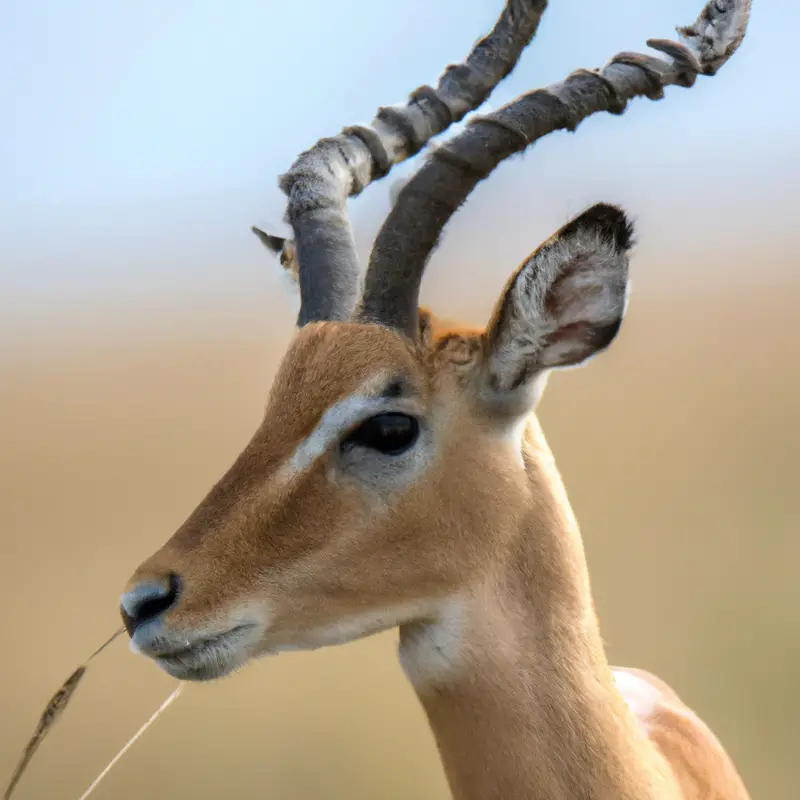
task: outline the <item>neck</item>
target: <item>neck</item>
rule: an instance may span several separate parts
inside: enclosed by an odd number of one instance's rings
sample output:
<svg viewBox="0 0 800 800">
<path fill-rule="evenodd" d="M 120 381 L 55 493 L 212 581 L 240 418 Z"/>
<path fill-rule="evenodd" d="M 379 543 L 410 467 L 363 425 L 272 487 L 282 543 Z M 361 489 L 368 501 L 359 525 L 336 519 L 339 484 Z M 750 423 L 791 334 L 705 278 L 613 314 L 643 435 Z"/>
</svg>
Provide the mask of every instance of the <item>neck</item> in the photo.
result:
<svg viewBox="0 0 800 800">
<path fill-rule="evenodd" d="M 404 668 L 421 701 L 435 735 L 451 790 L 456 800 L 544 800 L 590 798 L 598 800 L 642 800 L 664 796 L 663 785 L 653 751 L 616 688 L 604 651 L 591 596 L 581 538 L 547 446 L 535 422 L 526 443 L 525 461 L 532 507 L 518 530 L 508 532 L 508 557 L 480 586 L 444 604 L 435 620 L 409 624 L 400 629 L 400 656 Z"/>
</svg>

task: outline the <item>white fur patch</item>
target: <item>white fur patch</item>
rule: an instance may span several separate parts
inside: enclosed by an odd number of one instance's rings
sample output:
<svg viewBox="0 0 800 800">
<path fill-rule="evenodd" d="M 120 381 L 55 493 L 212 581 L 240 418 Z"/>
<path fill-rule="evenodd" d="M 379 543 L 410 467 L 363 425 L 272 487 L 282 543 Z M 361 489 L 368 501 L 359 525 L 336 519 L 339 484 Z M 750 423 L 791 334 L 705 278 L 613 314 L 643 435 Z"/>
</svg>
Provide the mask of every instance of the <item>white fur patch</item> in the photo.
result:
<svg viewBox="0 0 800 800">
<path fill-rule="evenodd" d="M 317 425 L 305 440 L 299 443 L 287 464 L 288 469 L 293 472 L 303 471 L 312 466 L 345 431 L 360 421 L 389 408 L 397 408 L 398 399 L 381 397 L 378 393 L 383 389 L 387 379 L 386 375 L 380 374 L 372 377 L 353 394 L 334 404 L 325 411 Z"/>
<path fill-rule="evenodd" d="M 418 622 L 408 625 L 402 630 L 399 651 L 400 664 L 407 678 L 417 690 L 426 686 L 447 681 L 456 673 L 464 658 L 463 639 L 466 622 L 466 613 L 463 602 L 458 598 L 452 598 L 439 605 L 434 620 L 427 622 Z"/>
<path fill-rule="evenodd" d="M 506 437 L 512 450 L 513 456 L 518 465 L 524 468 L 523 447 L 526 431 L 531 418 L 527 415 L 513 421 L 506 430 Z"/>
<path fill-rule="evenodd" d="M 661 699 L 659 691 L 648 682 L 628 672 L 622 671 L 614 671 L 613 673 L 617 688 L 635 715 L 640 719 L 646 719 L 650 716 Z"/>
</svg>

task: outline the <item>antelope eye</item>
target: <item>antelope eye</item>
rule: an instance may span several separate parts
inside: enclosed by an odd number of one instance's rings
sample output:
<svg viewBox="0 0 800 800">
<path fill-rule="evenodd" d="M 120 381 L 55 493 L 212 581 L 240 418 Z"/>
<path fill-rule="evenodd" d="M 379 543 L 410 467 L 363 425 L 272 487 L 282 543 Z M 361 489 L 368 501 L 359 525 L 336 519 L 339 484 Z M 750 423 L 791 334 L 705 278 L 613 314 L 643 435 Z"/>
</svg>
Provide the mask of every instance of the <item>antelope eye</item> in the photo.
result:
<svg viewBox="0 0 800 800">
<path fill-rule="evenodd" d="M 343 440 L 341 449 L 346 450 L 356 446 L 372 449 L 386 455 L 396 456 L 401 454 L 410 448 L 417 440 L 419 433 L 419 424 L 416 418 L 400 413 L 383 413 L 368 419 Z"/>
</svg>

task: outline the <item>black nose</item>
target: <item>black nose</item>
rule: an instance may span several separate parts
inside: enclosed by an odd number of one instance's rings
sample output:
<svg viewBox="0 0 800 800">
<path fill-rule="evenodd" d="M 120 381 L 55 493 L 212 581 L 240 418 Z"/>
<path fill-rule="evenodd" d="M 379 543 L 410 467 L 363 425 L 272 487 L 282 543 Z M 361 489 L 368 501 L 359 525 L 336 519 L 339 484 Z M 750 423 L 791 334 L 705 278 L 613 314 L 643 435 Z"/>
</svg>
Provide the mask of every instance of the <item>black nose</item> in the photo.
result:
<svg viewBox="0 0 800 800">
<path fill-rule="evenodd" d="M 163 580 L 148 579 L 135 585 L 121 597 L 120 611 L 126 628 L 131 637 L 134 633 L 136 628 L 161 616 L 176 604 L 180 590 L 180 578 L 174 574 L 170 574 Z"/>
</svg>

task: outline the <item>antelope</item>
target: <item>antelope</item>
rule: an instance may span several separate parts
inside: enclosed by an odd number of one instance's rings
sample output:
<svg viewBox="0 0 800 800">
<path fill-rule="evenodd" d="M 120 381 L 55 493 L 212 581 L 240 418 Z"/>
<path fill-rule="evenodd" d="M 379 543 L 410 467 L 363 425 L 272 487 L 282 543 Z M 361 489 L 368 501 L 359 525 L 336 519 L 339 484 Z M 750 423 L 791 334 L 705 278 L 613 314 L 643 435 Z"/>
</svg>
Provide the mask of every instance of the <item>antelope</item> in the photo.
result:
<svg viewBox="0 0 800 800">
<path fill-rule="evenodd" d="M 691 86 L 698 75 L 714 75 L 740 45 L 746 30 L 751 0 L 711 0 L 693 25 L 678 29 L 682 42 L 648 40 L 664 57 L 621 52 L 602 69 L 577 71 L 558 84 L 523 95 L 497 111 L 472 118 L 458 134 L 436 148 L 397 194 L 361 274 L 345 203 L 482 104 L 534 37 L 546 0 L 508 0 L 492 31 L 478 42 L 464 62 L 445 69 L 436 87 L 417 88 L 405 105 L 381 108 L 371 124 L 352 126 L 304 151 L 281 180 L 293 239 L 255 231 L 299 283 L 297 329 L 276 373 L 262 421 L 239 457 L 170 539 L 134 572 L 121 597 L 121 613 L 134 649 L 183 682 L 218 680 L 259 656 L 340 644 L 398 627 L 400 662 L 428 717 L 452 795 L 457 800 L 749 798 L 735 767 L 711 729 L 659 678 L 636 669 L 610 667 L 602 643 L 579 528 L 534 411 L 550 372 L 583 364 L 613 343 L 626 310 L 633 226 L 625 210 L 602 202 L 579 214 L 533 252 L 512 274 L 484 330 L 447 324 L 418 302 L 424 268 L 448 219 L 499 163 L 555 129 L 570 129 L 597 110 L 621 114 L 632 97 L 660 98 L 666 85 Z"/>
</svg>

